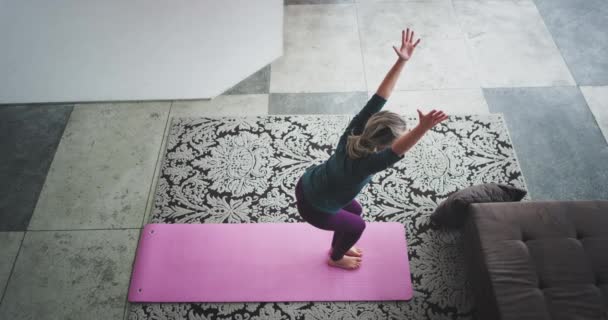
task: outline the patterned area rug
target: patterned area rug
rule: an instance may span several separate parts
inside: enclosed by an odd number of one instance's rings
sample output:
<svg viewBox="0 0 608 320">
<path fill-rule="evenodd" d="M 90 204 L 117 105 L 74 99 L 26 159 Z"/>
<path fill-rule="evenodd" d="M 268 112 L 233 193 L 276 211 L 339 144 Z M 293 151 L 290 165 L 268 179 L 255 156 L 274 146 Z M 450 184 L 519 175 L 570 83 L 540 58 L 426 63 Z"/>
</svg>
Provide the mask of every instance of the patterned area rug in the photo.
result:
<svg viewBox="0 0 608 320">
<path fill-rule="evenodd" d="M 131 304 L 128 319 L 417 319 L 470 319 L 473 305 L 465 277 L 460 234 L 456 231 L 439 230 L 430 225 L 429 216 L 438 204 L 452 192 L 472 185 L 489 182 L 506 183 L 525 189 L 524 180 L 501 114 L 477 116 L 454 116 L 431 131 L 392 168 L 376 175 L 358 198 L 364 208 L 364 220 L 369 221 L 396 221 L 404 224 L 406 228 L 415 298 L 408 302 L 254 303 L 239 303 Z M 307 167 L 327 159 L 350 118 L 346 116 L 265 116 L 267 117 L 174 119 L 167 142 L 167 150 L 157 190 L 152 223 L 224 223 L 303 222 L 295 209 L 294 185 Z M 415 125 L 417 119 L 405 117 L 409 125 Z M 244 245 L 243 254 L 253 254 Z"/>
</svg>

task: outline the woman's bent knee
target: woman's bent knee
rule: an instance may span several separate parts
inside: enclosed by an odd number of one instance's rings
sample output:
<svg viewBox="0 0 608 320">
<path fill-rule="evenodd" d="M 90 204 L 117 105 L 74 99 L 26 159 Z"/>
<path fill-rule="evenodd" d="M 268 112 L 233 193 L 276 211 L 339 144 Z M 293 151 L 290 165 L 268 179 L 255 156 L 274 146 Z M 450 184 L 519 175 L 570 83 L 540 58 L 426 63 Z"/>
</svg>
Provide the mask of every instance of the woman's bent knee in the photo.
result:
<svg viewBox="0 0 608 320">
<path fill-rule="evenodd" d="M 350 226 L 349 231 L 349 232 L 354 233 L 361 233 L 365 230 L 366 226 L 366 224 L 364 220 L 360 218 L 355 220 L 354 220 Z"/>
</svg>

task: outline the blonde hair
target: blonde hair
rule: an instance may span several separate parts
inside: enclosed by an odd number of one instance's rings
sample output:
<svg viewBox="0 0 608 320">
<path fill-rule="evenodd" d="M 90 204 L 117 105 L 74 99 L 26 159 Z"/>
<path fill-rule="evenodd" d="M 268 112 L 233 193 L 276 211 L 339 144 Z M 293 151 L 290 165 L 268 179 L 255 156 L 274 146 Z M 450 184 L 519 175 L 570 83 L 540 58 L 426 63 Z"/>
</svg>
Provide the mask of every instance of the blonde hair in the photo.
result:
<svg viewBox="0 0 608 320">
<path fill-rule="evenodd" d="M 406 123 L 398 114 L 388 111 L 381 111 L 370 117 L 365 126 L 362 133 L 358 135 L 351 134 L 348 138 L 346 147 L 348 156 L 352 159 L 357 159 L 362 158 L 377 151 L 379 147 L 383 148 L 389 145 L 406 130 Z"/>
</svg>

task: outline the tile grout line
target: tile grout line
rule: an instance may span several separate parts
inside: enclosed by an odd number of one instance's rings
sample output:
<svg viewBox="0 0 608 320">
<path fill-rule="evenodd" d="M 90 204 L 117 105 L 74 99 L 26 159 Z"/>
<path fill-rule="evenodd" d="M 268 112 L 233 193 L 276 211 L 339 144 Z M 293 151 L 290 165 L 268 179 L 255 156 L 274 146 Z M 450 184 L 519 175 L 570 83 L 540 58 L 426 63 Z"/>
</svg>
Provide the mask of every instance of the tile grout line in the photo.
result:
<svg viewBox="0 0 608 320">
<path fill-rule="evenodd" d="M 546 23 L 544 15 L 541 12 L 536 4 L 536 1 L 533 0 L 532 2 L 537 12 L 541 19 L 542 25 L 543 25 L 550 36 L 552 42 L 559 53 L 559 55 L 562 61 L 566 67 L 570 76 L 573 81 L 574 84 L 569 86 L 574 86 L 579 87 L 577 80 L 574 75 L 573 70 L 563 55 L 562 50 L 556 41 L 555 38 L 556 37 Z M 552 87 L 554 86 L 550 86 L 548 87 Z M 579 90 L 580 92 L 580 87 Z"/>
<path fill-rule="evenodd" d="M 144 210 L 143 217 L 140 226 L 143 227 L 143 225 L 146 221 L 147 214 L 152 207 L 152 205 L 148 209 L 148 204 L 153 193 L 153 188 L 154 190 L 156 186 L 155 182 L 157 168 L 159 171 L 158 173 L 160 177 L 160 172 L 162 167 L 162 163 L 158 164 L 161 160 L 164 150 L 163 146 L 166 146 L 166 141 L 168 138 L 168 128 L 171 117 L 172 108 L 174 103 L 173 99 L 170 104 L 161 140 L 156 160 L 152 178 L 148 192 L 148 196 L 146 199 L 146 204 Z M 125 320 L 128 318 L 129 306 L 128 300 L 130 281 L 128 282 L 126 295 L 125 300 L 123 307 L 123 315 L 122 319 Z M 136 252 L 131 263 L 131 272 L 134 264 Z M 141 235 L 141 231 L 137 238 L 139 239 Z M 137 228 L 135 229 L 141 230 L 141 228 Z"/>
<path fill-rule="evenodd" d="M 367 79 L 366 71 L 365 60 L 363 52 L 363 43 L 361 33 L 361 27 L 359 19 L 359 3 L 355 1 L 354 3 L 355 11 L 355 15 L 359 40 L 360 48 L 360 52 L 362 64 L 362 68 L 364 79 L 365 87 L 365 91 L 369 93 L 370 90 Z"/>
<path fill-rule="evenodd" d="M 604 134 L 604 132 L 600 124 L 600 120 L 598 115 L 597 117 L 596 115 L 592 109 L 588 100 L 580 86 L 576 85 L 577 88 L 582 97 L 588 112 L 590 113 L 596 125 L 599 130 L 601 135 L 608 146 L 608 138 L 606 134 Z M 603 87 L 601 86 L 582 86 L 585 87 Z"/>
<path fill-rule="evenodd" d="M 552 88 L 556 88 L 579 87 L 579 85 L 571 84 L 573 85 L 546 85 L 532 86 L 528 85 L 520 86 L 490 86 L 486 87 L 482 86 L 476 87 L 461 87 L 439 88 L 428 88 L 406 89 L 394 89 L 393 93 L 394 92 L 412 92 L 435 91 L 448 91 L 471 90 L 496 89 L 517 89 L 528 88 L 533 89 Z M 361 90 L 355 90 L 353 91 L 340 91 L 306 92 L 273 92 L 268 95 L 278 95 L 321 94 L 346 94 L 359 92 L 369 93 L 373 91 Z M 219 118 L 224 116 L 208 116 L 214 118 Z M 607 86 L 606 84 L 601 86 Z"/>
<path fill-rule="evenodd" d="M 0 305 L 1 305 L 4 299 L 9 286 L 10 280 L 14 272 L 16 264 L 22 249 L 24 240 L 28 231 L 26 230 L 25 230 L 19 245 L 19 248 L 16 255 L 12 265 L 11 270 L 9 274 L 9 276 L 6 281 L 6 283 L 2 291 L 2 295 L 0 297 Z"/>
<path fill-rule="evenodd" d="M 128 318 L 128 305 L 127 307 L 128 299 L 128 292 L 127 294 L 127 298 L 125 302 L 124 310 L 123 311 L 123 315 L 122 319 L 125 320 L 129 319 Z"/>
<path fill-rule="evenodd" d="M 466 53 L 472 67 L 472 71 L 475 75 L 479 89 L 483 91 L 484 88 L 481 73 L 478 69 L 478 64 L 475 63 L 474 57 L 472 52 L 473 50 L 468 35 L 463 26 L 457 12 L 456 7 L 453 0 L 449 0 L 450 7 L 451 7 L 454 19 L 457 25 L 462 36 L 462 41 L 465 47 Z M 484 98 L 485 101 L 485 95 Z"/>
<path fill-rule="evenodd" d="M 152 197 L 153 190 L 156 186 L 155 187 L 154 181 L 156 177 L 156 170 L 159 169 L 158 173 L 160 177 L 160 170 L 162 168 L 162 163 L 159 164 L 160 159 L 161 160 L 163 152 L 163 146 L 166 146 L 165 142 L 168 138 L 168 127 L 171 117 L 172 107 L 175 101 L 172 101 L 170 105 L 167 117 L 163 131 L 163 135 L 161 141 L 155 164 L 154 170 L 148 193 L 148 197 L 146 199 L 146 203 L 142 220 L 140 224 L 143 228 L 147 215 L 148 211 L 151 209 L 152 205 L 148 209 L 148 204 L 150 201 L 150 197 Z"/>
<path fill-rule="evenodd" d="M 125 320 L 128 318 L 129 306 L 128 297 L 129 299 L 129 291 L 131 283 L 131 279 L 129 278 L 127 282 L 127 286 L 124 305 L 123 306 L 123 315 L 122 319 Z M 133 259 L 131 262 L 130 274 L 132 274 L 136 256 L 137 254 L 137 246 L 136 246 L 134 254 Z M 137 235 L 137 239 L 138 243 L 141 236 L 142 230 L 140 229 Z"/>
<path fill-rule="evenodd" d="M 58 151 L 71 119 L 73 113 L 77 106 L 77 104 L 72 104 L 69 113 L 66 118 L 66 120 L 54 150 L 53 156 L 46 170 L 46 174 L 40 188 L 37 193 L 36 202 L 33 207 L 32 211 L 24 231 L 28 231 L 38 207 L 38 203 L 46 185 L 46 181 L 48 177 Z"/>
<path fill-rule="evenodd" d="M 542 86 L 516 86 L 510 87 L 506 86 L 492 87 L 484 87 L 480 88 L 483 90 L 486 89 L 490 90 L 499 89 L 531 89 L 535 90 L 538 89 L 559 88 L 574 88 L 574 87 L 578 88 L 579 86 L 575 84 L 571 85 L 562 85 Z"/>
</svg>

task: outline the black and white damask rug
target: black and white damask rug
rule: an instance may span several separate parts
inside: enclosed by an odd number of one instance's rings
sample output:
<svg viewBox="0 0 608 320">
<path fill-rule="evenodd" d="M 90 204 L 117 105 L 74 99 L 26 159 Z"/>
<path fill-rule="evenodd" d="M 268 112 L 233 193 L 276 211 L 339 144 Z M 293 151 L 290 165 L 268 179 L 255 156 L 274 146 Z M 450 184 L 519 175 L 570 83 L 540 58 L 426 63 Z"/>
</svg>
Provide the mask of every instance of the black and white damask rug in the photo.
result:
<svg viewBox="0 0 608 320">
<path fill-rule="evenodd" d="M 244 319 L 466 319 L 471 317 L 473 303 L 465 276 L 460 232 L 440 230 L 430 225 L 429 216 L 438 204 L 452 192 L 472 185 L 489 182 L 505 183 L 525 189 L 524 181 L 502 115 L 454 116 L 431 131 L 392 168 L 377 174 L 357 199 L 363 204 L 365 221 L 402 222 L 406 228 L 414 293 L 414 298 L 407 302 L 356 302 L 236 303 L 131 304 L 128 319 Z M 266 117 L 174 119 L 167 142 L 167 150 L 158 184 L 151 223 L 290 223 L 303 222 L 295 208 L 294 185 L 306 168 L 328 158 L 350 118 L 346 116 L 264 116 Z M 243 254 L 255 256 L 244 243 Z M 416 118 L 405 118 L 409 125 L 416 125 Z"/>
</svg>

